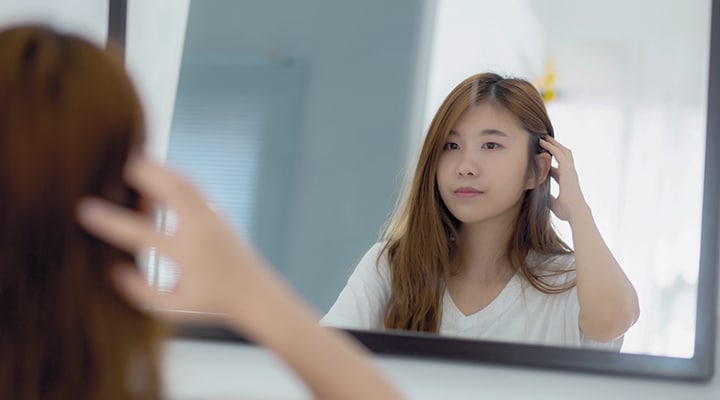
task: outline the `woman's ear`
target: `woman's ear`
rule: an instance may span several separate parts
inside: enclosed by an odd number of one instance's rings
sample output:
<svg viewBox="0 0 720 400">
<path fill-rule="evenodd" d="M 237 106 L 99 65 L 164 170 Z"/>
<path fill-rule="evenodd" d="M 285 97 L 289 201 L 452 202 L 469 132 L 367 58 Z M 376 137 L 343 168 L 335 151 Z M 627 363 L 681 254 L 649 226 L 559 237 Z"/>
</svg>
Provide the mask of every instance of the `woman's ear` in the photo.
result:
<svg viewBox="0 0 720 400">
<path fill-rule="evenodd" d="M 546 181 L 548 178 L 552 160 L 552 156 L 548 152 L 543 152 L 535 155 L 535 161 L 537 166 L 537 170 L 531 169 L 531 173 L 527 181 L 526 185 L 526 189 L 534 189 Z"/>
</svg>

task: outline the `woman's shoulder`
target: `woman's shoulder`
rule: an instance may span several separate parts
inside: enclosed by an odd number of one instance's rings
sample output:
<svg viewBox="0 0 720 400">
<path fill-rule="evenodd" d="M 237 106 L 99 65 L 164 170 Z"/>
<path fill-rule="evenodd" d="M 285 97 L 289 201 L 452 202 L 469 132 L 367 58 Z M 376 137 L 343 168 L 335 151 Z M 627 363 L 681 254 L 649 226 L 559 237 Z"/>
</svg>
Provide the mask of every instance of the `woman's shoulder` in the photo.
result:
<svg viewBox="0 0 720 400">
<path fill-rule="evenodd" d="M 373 255 L 376 257 L 382 252 L 387 244 L 387 242 L 385 241 L 378 241 L 371 245 L 369 249 L 367 250 L 365 254 L 368 255 Z"/>
<path fill-rule="evenodd" d="M 357 264 L 354 273 L 366 278 L 376 277 L 379 274 L 383 279 L 387 279 L 389 275 L 389 267 L 387 255 L 385 249 L 387 242 L 376 242 L 367 250 Z"/>
<path fill-rule="evenodd" d="M 362 259 L 371 259 L 375 261 L 382 261 L 383 263 L 387 263 L 387 252 L 386 250 L 387 242 L 383 241 L 378 241 L 371 246 L 363 255 Z"/>
</svg>

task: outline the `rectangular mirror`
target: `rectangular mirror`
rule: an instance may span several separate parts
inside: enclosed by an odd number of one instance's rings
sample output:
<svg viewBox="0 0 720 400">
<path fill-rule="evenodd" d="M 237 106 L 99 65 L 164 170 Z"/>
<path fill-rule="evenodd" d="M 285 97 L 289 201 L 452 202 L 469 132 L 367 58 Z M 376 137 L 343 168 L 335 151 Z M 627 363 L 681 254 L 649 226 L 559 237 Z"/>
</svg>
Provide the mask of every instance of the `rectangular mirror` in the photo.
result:
<svg viewBox="0 0 720 400">
<path fill-rule="evenodd" d="M 720 123 L 716 114 L 720 98 L 720 20 L 711 0 L 610 2 L 542 0 L 484 1 L 424 0 L 344 2 L 275 0 L 191 1 L 166 162 L 193 178 L 240 233 L 247 234 L 294 287 L 323 314 L 330 308 L 362 255 L 378 240 L 378 234 L 401 192 L 405 174 L 411 173 L 428 126 L 443 99 L 456 84 L 474 73 L 492 71 L 529 80 L 541 90 L 558 139 L 572 149 L 583 189 L 601 233 L 638 292 L 642 317 L 626 334 L 620 352 L 541 346 L 520 342 L 495 342 L 413 333 L 349 330 L 370 349 L 383 353 L 701 380 L 713 375 L 717 285 Z M 174 270 L 167 260 L 151 258 L 148 280 L 162 288 L 172 286 Z M 220 329 L 189 327 L 180 331 L 192 337 L 242 340 Z M 560 235 L 571 243 L 569 227 L 555 220 Z"/>
</svg>

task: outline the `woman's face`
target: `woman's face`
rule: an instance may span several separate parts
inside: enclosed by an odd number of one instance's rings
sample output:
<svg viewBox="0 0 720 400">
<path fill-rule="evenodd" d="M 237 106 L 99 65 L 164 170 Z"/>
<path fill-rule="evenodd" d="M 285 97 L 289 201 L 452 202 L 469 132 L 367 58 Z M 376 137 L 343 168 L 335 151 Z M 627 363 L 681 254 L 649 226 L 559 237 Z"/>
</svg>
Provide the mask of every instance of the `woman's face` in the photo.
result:
<svg viewBox="0 0 720 400">
<path fill-rule="evenodd" d="M 484 102 L 464 113 L 452 129 L 444 143 L 439 160 L 437 175 L 437 184 L 442 200 L 455 218 L 466 224 L 480 223 L 512 214 L 513 218 L 519 210 L 521 200 L 526 190 L 533 187 L 535 182 L 528 172 L 528 155 L 529 135 L 511 113 L 503 108 L 488 102 Z"/>
</svg>

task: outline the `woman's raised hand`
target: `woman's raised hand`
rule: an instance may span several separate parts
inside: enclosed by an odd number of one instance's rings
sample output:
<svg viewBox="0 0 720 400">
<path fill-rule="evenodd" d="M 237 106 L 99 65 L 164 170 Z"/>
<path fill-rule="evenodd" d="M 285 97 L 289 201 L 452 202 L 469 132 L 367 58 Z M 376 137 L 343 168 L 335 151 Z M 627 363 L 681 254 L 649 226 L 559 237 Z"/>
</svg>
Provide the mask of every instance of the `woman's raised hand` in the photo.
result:
<svg viewBox="0 0 720 400">
<path fill-rule="evenodd" d="M 571 150 L 561 144 L 550 135 L 543 137 L 540 141 L 540 146 L 549 152 L 556 159 L 558 166 L 550 168 L 550 175 L 559 185 L 558 197 L 552 197 L 550 201 L 550 207 L 553 212 L 559 219 L 570 222 L 574 216 L 578 213 L 586 211 L 588 207 L 581 190 L 579 180 Z"/>
<path fill-rule="evenodd" d="M 270 273 L 263 259 L 250 244 L 241 241 L 219 215 L 211 209 L 202 195 L 188 182 L 168 169 L 141 156 L 135 156 L 128 161 L 125 172 L 126 180 L 150 201 L 172 210 L 177 218 L 177 230 L 167 233 L 159 232 L 152 215 L 118 206 L 97 198 L 84 199 L 79 205 L 77 211 L 80 222 L 90 232 L 108 242 L 131 253 L 145 252 L 154 247 L 158 253 L 170 258 L 180 269 L 177 284 L 168 292 L 161 292 L 148 286 L 147 281 L 138 269 L 120 265 L 114 272 L 116 285 L 128 300 L 140 307 L 161 310 L 189 310 L 222 313 L 229 313 L 233 307 L 241 307 L 243 303 L 251 302 L 256 280 L 262 275 Z"/>
</svg>

